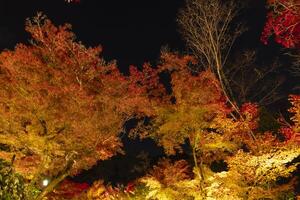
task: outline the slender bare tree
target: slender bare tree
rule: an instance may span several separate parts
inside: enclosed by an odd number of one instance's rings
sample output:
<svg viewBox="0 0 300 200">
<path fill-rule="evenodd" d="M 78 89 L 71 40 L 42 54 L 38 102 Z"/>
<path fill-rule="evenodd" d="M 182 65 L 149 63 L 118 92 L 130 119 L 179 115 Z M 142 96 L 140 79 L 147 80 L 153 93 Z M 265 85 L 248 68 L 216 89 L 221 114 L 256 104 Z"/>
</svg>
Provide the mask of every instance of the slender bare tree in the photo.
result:
<svg viewBox="0 0 300 200">
<path fill-rule="evenodd" d="M 225 64 L 235 39 L 245 30 L 238 24 L 235 29 L 230 29 L 230 24 L 237 15 L 240 9 L 234 1 L 230 0 L 225 3 L 219 0 L 187 0 L 186 5 L 179 13 L 178 22 L 181 28 L 181 32 L 189 47 L 202 63 L 205 68 L 209 68 L 214 72 L 220 71 Z"/>
<path fill-rule="evenodd" d="M 198 59 L 202 65 L 201 68 L 210 69 L 216 76 L 219 80 L 225 95 L 228 101 L 238 114 L 239 113 L 237 104 L 241 104 L 247 101 L 254 100 L 258 102 L 262 105 L 267 105 L 280 99 L 276 92 L 281 84 L 283 79 L 270 81 L 267 76 L 271 74 L 279 66 L 275 63 L 268 68 L 264 67 L 263 68 L 255 66 L 255 53 L 245 53 L 240 60 L 228 63 L 232 47 L 236 40 L 246 29 L 242 24 L 238 23 L 236 19 L 244 6 L 238 0 L 186 0 L 186 4 L 184 8 L 179 11 L 178 22 L 181 33 L 186 42 L 188 47 Z M 257 87 L 257 83 L 266 82 L 267 80 L 268 84 L 261 87 Z M 260 90 L 259 94 L 251 89 L 255 88 Z M 243 75 L 248 75 L 248 79 L 243 79 Z"/>
<path fill-rule="evenodd" d="M 256 56 L 257 52 L 254 50 L 248 50 L 234 55 L 234 61 L 230 60 L 228 64 L 225 68 L 225 74 L 228 79 L 229 87 L 231 88 L 238 103 L 240 105 L 247 102 L 256 102 L 262 106 L 267 106 L 285 97 L 285 96 L 280 90 L 282 85 L 286 78 L 280 72 L 281 65 L 277 58 L 272 63 L 268 64 L 262 64 L 257 62 Z"/>
<path fill-rule="evenodd" d="M 224 74 L 224 67 L 234 42 L 238 36 L 242 33 L 244 29 L 241 25 L 236 25 L 233 29 L 230 25 L 233 19 L 238 15 L 240 8 L 235 2 L 234 0 L 230 0 L 225 2 L 218 0 L 187 0 L 184 8 L 179 13 L 178 22 L 180 26 L 182 34 L 187 43 L 187 46 L 191 49 L 193 53 L 199 60 L 204 68 L 209 69 L 216 74 L 220 82 L 226 97 L 231 106 L 238 112 L 238 108 L 232 100 L 233 95 L 231 93 L 230 88 L 226 86 L 228 82 Z"/>
<path fill-rule="evenodd" d="M 286 54 L 288 55 L 292 58 L 293 62 L 293 64 L 290 70 L 291 74 L 295 77 L 298 78 L 300 78 L 300 49 L 296 49 L 294 52 L 290 53 L 290 52 Z M 300 92 L 300 85 L 298 84 L 292 89 L 298 93 Z"/>
<path fill-rule="evenodd" d="M 293 54 L 289 54 L 292 58 L 294 62 L 293 63 L 292 72 L 295 76 L 300 77 L 300 49 L 295 53 Z"/>
</svg>

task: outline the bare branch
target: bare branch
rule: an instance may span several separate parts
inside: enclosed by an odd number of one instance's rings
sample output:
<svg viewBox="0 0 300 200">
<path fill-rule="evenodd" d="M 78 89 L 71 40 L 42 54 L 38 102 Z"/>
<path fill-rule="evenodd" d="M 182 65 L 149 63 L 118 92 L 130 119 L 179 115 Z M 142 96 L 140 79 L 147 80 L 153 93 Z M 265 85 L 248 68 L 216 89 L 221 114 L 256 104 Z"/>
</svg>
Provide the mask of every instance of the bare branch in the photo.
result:
<svg viewBox="0 0 300 200">
<path fill-rule="evenodd" d="M 181 32 L 189 47 L 197 58 L 202 61 L 205 69 L 209 68 L 212 71 L 216 73 L 217 68 L 222 69 L 225 64 L 233 43 L 238 36 L 243 32 L 243 27 L 238 26 L 233 29 L 229 28 L 233 19 L 236 17 L 240 10 L 240 9 L 234 0 L 223 2 L 219 0 L 187 0 L 186 7 L 181 10 L 179 14 L 178 20 L 181 30 Z"/>
</svg>

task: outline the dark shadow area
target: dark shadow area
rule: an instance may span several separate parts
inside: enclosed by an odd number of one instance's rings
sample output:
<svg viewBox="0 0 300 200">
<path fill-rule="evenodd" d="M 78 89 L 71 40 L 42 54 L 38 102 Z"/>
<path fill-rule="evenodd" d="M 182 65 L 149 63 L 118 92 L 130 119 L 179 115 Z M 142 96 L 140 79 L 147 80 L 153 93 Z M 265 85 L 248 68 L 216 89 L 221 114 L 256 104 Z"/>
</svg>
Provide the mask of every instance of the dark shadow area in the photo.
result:
<svg viewBox="0 0 300 200">
<path fill-rule="evenodd" d="M 91 184 L 95 181 L 100 179 L 105 181 L 104 183 L 113 185 L 122 184 L 126 184 L 131 181 L 135 180 L 140 177 L 146 174 L 149 169 L 156 164 L 158 160 L 164 156 L 163 149 L 156 144 L 152 139 L 147 139 L 141 140 L 138 138 L 132 139 L 128 137 L 128 133 L 131 128 L 133 128 L 136 123 L 136 119 L 128 122 L 125 126 L 125 133 L 121 135 L 122 138 L 124 155 L 119 154 L 115 156 L 108 160 L 103 161 L 99 161 L 97 165 L 92 168 L 88 170 L 84 171 L 78 175 L 72 178 L 73 181 L 78 182 L 85 182 Z"/>
<path fill-rule="evenodd" d="M 216 172 L 228 171 L 228 167 L 227 163 L 223 160 L 219 160 L 221 161 L 213 161 L 210 167 L 212 171 L 218 173 Z"/>
</svg>

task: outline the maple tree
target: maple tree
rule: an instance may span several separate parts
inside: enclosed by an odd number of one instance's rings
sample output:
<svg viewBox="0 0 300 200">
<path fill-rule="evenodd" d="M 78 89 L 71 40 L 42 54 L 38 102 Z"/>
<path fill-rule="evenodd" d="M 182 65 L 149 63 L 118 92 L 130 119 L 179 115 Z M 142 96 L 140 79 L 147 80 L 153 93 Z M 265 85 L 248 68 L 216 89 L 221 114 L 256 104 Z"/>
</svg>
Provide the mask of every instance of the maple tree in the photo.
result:
<svg viewBox="0 0 300 200">
<path fill-rule="evenodd" d="M 294 115 L 291 119 L 293 123 L 293 124 L 286 122 L 288 121 L 282 120 L 281 121 L 282 127 L 280 130 L 283 135 L 288 143 L 291 142 L 295 142 L 300 144 L 300 96 L 298 95 L 292 95 L 291 94 L 290 99 L 292 106 L 289 110 Z"/>
<path fill-rule="evenodd" d="M 66 179 L 60 183 L 59 187 L 55 188 L 48 196 L 52 196 L 50 197 L 54 199 L 57 198 L 67 198 L 65 199 L 77 198 L 89 188 L 89 185 L 86 183 L 79 183 L 73 182 L 69 180 Z"/>
<path fill-rule="evenodd" d="M 32 36 L 33 40 L 30 45 L 18 44 L 14 51 L 3 51 L 0 55 L 0 82 L 2 86 L 0 90 L 0 144 L 6 148 L 1 148 L 0 157 L 9 160 L 15 155 L 14 169 L 33 183 L 37 182 L 43 177 L 59 177 L 57 182 L 52 181 L 53 185 L 49 185 L 50 189 L 67 175 L 73 175 L 96 164 L 98 160 L 105 160 L 121 151 L 121 143 L 118 135 L 121 131 L 126 120 L 132 117 L 145 114 L 151 115 L 151 98 L 148 97 L 147 88 L 155 84 L 155 79 L 151 79 L 151 84 L 142 74 L 137 72 L 130 77 L 126 77 L 121 74 L 114 63 L 107 63 L 99 57 L 101 47 L 91 48 L 86 48 L 79 42 L 74 42 L 74 35 L 70 30 L 70 25 L 56 27 L 47 19 L 40 14 L 32 20 L 27 20 L 26 29 Z"/>
<path fill-rule="evenodd" d="M 268 0 L 267 2 L 270 11 L 267 15 L 267 20 L 264 29 L 262 33 L 261 40 L 266 45 L 270 36 L 273 35 L 276 42 L 287 48 L 300 48 L 300 0 Z"/>
<path fill-rule="evenodd" d="M 13 199 L 20 200 L 25 198 L 24 189 L 23 178 L 19 175 L 15 173 L 14 173 L 12 164 L 4 161 L 1 158 L 0 161 L 0 197 L 3 199 Z"/>
<path fill-rule="evenodd" d="M 294 76 L 299 76 L 300 67 L 300 5 L 300 0 L 269 0 L 267 2 L 269 13 L 268 11 L 266 22 L 263 31 L 261 35 L 261 40 L 264 44 L 268 44 L 268 41 L 271 36 L 273 36 L 275 41 L 276 42 L 291 51 L 287 55 L 290 55 L 293 61 L 293 65 L 290 69 Z"/>
<path fill-rule="evenodd" d="M 166 153 L 173 155 L 184 151 L 182 145 L 189 144 L 191 151 L 191 156 L 194 162 L 193 171 L 195 175 L 183 181 L 170 181 L 160 180 L 158 176 L 149 173 L 149 177 L 141 180 L 150 190 L 147 199 L 173 199 L 182 195 L 192 196 L 196 199 L 214 198 L 219 199 L 228 199 L 235 191 L 237 200 L 246 195 L 250 199 L 256 195 L 263 197 L 274 197 L 292 189 L 292 182 L 279 191 L 280 186 L 273 185 L 266 193 L 262 192 L 265 184 L 274 184 L 270 179 L 275 180 L 280 176 L 289 177 L 299 163 L 292 164 L 290 167 L 284 166 L 300 155 L 300 150 L 296 142 L 281 142 L 270 132 L 258 133 L 259 112 L 258 105 L 253 103 L 245 103 L 239 108 L 242 118 L 237 118 L 233 115 L 234 109 L 227 105 L 220 84 L 211 71 L 205 71 L 197 73 L 192 71 L 194 65 L 198 63 L 192 56 L 181 56 L 177 54 L 162 53 L 160 64 L 157 68 L 170 73 L 172 89 L 171 100 L 156 106 L 156 112 L 146 126 L 138 126 L 138 134 L 142 137 L 151 137 L 164 147 Z M 210 167 L 212 163 L 218 161 L 227 161 L 229 169 L 222 174 L 213 172 Z M 277 156 L 283 158 L 287 155 L 291 155 L 282 163 L 271 160 Z M 255 174 L 259 172 L 268 174 L 268 179 L 260 179 Z M 267 167 L 269 162 L 274 162 L 272 169 Z M 255 171 L 250 175 L 241 173 L 251 171 Z M 259 170 L 255 164 L 255 162 L 261 163 Z M 252 140 L 250 129 L 256 139 Z M 177 179 L 173 171 L 171 178 Z M 253 162 L 244 162 L 252 158 Z M 226 194 L 221 192 L 232 191 Z M 221 186 L 224 180 L 224 188 Z M 216 183 L 221 187 L 216 187 Z M 294 113 L 295 108 L 291 109 Z M 245 169 L 241 170 L 243 165 Z"/>
</svg>

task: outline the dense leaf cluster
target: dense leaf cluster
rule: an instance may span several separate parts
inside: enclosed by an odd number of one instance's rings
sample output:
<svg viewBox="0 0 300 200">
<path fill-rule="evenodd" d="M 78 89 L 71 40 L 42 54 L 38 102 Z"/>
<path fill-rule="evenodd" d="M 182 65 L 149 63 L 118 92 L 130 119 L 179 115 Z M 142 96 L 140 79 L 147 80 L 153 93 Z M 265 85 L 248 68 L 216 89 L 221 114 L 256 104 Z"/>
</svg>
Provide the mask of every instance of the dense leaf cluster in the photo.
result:
<svg viewBox="0 0 300 200">
<path fill-rule="evenodd" d="M 269 0 L 268 2 L 270 10 L 267 16 L 266 24 L 262 33 L 261 39 L 264 44 L 267 44 L 270 36 L 274 35 L 276 42 L 287 48 L 299 48 L 300 46 L 300 5 L 298 0 Z"/>
</svg>

